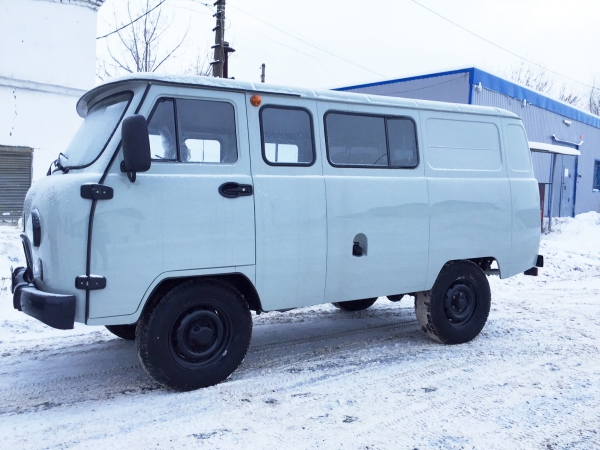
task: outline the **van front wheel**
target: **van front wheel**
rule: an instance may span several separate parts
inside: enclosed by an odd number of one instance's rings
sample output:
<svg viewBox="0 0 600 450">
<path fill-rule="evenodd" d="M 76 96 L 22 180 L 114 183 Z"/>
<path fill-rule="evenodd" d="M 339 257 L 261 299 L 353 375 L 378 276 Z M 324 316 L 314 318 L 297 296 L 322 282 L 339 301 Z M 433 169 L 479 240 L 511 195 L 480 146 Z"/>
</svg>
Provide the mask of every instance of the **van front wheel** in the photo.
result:
<svg viewBox="0 0 600 450">
<path fill-rule="evenodd" d="M 372 306 L 376 302 L 377 298 L 367 298 L 369 299 L 364 299 L 349 301 L 340 302 L 332 303 L 334 306 L 340 309 L 351 312 L 356 311 L 364 310 Z"/>
<path fill-rule="evenodd" d="M 442 269 L 431 291 L 417 293 L 415 300 L 415 310 L 418 322 L 425 333 L 432 338 L 440 342 L 448 344 L 458 344 L 470 341 L 478 335 L 486 323 L 491 303 L 491 295 L 488 280 L 481 268 L 472 262 L 468 261 L 458 261 L 449 263 Z"/>
<path fill-rule="evenodd" d="M 138 325 L 137 342 L 138 354 L 144 368 L 155 380 L 165 386 L 176 390 L 187 391 L 217 384 L 230 376 L 243 361 L 250 343 L 252 328 L 251 313 L 241 294 L 233 287 L 218 280 L 188 281 L 172 289 L 150 310 L 144 314 Z"/>
</svg>

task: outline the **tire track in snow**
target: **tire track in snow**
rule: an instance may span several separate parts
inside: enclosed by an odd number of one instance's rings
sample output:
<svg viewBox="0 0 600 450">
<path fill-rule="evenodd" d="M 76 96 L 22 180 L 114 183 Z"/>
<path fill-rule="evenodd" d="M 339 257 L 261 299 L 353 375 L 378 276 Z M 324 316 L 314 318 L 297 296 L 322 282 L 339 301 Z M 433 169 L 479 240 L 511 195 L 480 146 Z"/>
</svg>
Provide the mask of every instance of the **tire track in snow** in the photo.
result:
<svg viewBox="0 0 600 450">
<path fill-rule="evenodd" d="M 0 384 L 0 414 L 14 414 L 95 400 L 115 398 L 121 395 L 143 394 L 159 388 L 158 384 L 151 380 L 139 364 L 133 343 L 117 340 L 86 344 L 79 344 L 75 351 L 69 346 L 73 338 L 69 337 L 64 343 L 59 339 L 54 340 L 53 346 L 33 346 L 9 358 L 0 368 L 5 382 Z M 328 355 L 335 355 L 341 347 L 325 347 L 321 344 L 333 340 L 345 340 L 354 335 L 352 349 L 363 348 L 376 341 L 391 339 L 390 329 L 396 333 L 402 329 L 417 326 L 415 321 L 363 326 L 302 338 L 288 339 L 263 344 L 250 349 L 247 359 L 251 364 L 241 366 L 239 371 L 234 373 L 234 378 L 247 377 L 250 382 L 266 370 L 283 370 L 294 365 L 293 360 L 305 362 L 316 351 L 322 353 L 325 348 Z M 300 348 L 306 346 L 311 347 L 298 353 L 290 352 L 290 348 Z M 72 367 L 72 372 L 63 370 L 65 366 Z M 312 360 L 322 359 L 320 354 Z M 360 325 L 359 321 L 348 326 Z M 43 373 L 43 377 L 38 377 L 36 373 Z M 283 330 L 287 324 L 280 324 Z"/>
</svg>

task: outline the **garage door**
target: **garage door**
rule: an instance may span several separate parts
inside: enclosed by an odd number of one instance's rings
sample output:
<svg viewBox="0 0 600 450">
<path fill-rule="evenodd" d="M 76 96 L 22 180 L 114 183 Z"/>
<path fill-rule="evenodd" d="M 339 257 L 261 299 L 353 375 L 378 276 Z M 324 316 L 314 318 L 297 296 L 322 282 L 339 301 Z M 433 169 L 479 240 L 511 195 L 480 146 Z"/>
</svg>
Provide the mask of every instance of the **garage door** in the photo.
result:
<svg viewBox="0 0 600 450">
<path fill-rule="evenodd" d="M 0 220 L 9 220 L 21 218 L 25 196 L 31 184 L 32 172 L 32 148 L 23 147 L 0 146 Z"/>
</svg>

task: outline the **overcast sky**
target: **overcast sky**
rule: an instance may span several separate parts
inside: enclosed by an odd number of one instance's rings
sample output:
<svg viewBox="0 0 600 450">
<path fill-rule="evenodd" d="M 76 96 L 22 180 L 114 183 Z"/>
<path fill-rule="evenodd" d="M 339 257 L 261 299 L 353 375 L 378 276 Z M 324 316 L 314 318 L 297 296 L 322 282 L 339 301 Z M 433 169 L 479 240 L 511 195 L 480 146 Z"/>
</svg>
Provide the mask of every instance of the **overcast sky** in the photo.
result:
<svg viewBox="0 0 600 450">
<path fill-rule="evenodd" d="M 463 30 L 460 26 L 513 53 L 535 62 L 550 70 L 586 84 L 578 84 L 556 76 L 558 83 L 569 82 L 577 89 L 586 90 L 596 76 L 596 83 L 600 85 L 600 0 L 381 0 L 377 1 L 307 0 L 292 2 L 277 0 L 226 0 L 226 39 L 236 51 L 230 59 L 230 76 L 256 82 L 260 81 L 260 65 L 265 62 L 267 82 L 319 88 L 339 87 L 474 66 L 503 76 L 523 60 Z M 162 40 L 167 46 L 172 45 L 187 32 L 185 44 L 165 69 L 170 72 L 182 71 L 197 54 L 204 56 L 214 42 L 212 9 L 202 4 L 200 0 L 167 0 L 163 7 L 173 22 Z M 98 13 L 98 36 L 115 29 L 114 11 L 125 21 L 123 0 L 107 0 Z M 119 38 L 114 36 L 98 41 L 98 56 L 106 57 L 105 44 L 116 46 Z M 434 11 L 428 11 L 415 1 Z M 435 13 L 459 25 L 452 24 Z"/>
</svg>

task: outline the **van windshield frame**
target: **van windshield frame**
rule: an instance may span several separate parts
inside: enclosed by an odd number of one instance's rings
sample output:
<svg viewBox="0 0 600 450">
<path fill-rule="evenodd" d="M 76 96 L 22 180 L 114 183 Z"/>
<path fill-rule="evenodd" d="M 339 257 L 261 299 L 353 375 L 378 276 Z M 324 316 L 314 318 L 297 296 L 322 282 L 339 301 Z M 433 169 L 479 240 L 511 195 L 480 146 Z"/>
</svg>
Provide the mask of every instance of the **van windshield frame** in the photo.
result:
<svg viewBox="0 0 600 450">
<path fill-rule="evenodd" d="M 82 169 L 88 167 L 97 161 L 106 149 L 128 110 L 134 95 L 132 91 L 124 91 L 99 99 L 91 105 L 88 112 L 64 153 L 65 170 Z"/>
</svg>

